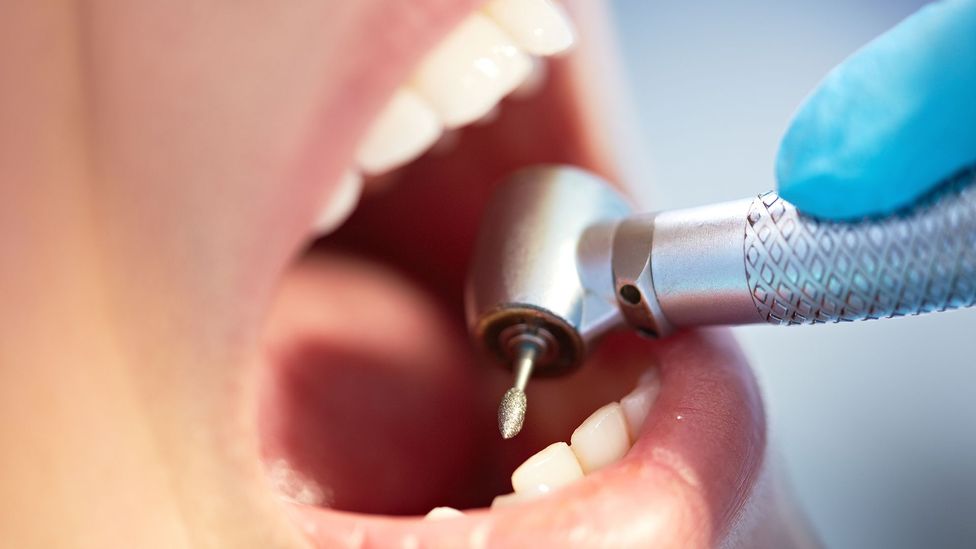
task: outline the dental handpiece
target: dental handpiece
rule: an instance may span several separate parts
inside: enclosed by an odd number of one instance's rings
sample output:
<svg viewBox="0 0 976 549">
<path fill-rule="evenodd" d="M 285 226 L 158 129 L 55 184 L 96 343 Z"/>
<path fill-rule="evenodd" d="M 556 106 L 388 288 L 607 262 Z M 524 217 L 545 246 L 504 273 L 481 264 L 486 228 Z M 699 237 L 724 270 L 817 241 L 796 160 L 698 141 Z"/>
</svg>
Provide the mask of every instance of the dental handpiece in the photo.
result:
<svg viewBox="0 0 976 549">
<path fill-rule="evenodd" d="M 938 189 L 908 210 L 889 217 L 851 222 L 829 222 L 808 217 L 773 192 L 744 200 L 656 213 L 634 214 L 628 203 L 599 177 L 569 166 L 546 165 L 522 169 L 500 185 L 488 203 L 472 260 L 466 290 L 467 323 L 475 341 L 488 357 L 515 372 L 514 386 L 502 397 L 498 425 L 504 439 L 514 437 L 521 429 L 527 407 L 525 388 L 531 376 L 561 376 L 579 367 L 590 348 L 607 332 L 628 326 L 649 337 L 664 337 L 678 329 L 700 326 L 755 324 L 797 325 L 897 317 L 976 305 L 976 168 L 968 168 L 947 179 Z"/>
</svg>

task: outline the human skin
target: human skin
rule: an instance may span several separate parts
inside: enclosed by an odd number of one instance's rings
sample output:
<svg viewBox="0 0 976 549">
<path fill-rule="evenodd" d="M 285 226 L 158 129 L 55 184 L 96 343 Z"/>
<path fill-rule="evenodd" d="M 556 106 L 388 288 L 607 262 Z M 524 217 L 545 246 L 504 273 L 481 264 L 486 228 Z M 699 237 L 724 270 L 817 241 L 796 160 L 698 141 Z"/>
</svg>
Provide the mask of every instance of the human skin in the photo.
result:
<svg viewBox="0 0 976 549">
<path fill-rule="evenodd" d="M 406 263 L 372 238 L 390 201 L 411 206 L 417 215 L 438 205 L 422 188 L 401 188 L 374 202 L 336 240 L 336 246 L 296 265 L 317 210 L 330 200 L 334 182 L 349 162 L 358 137 L 413 64 L 479 2 L 461 0 L 248 2 L 41 2 L 16 0 L 0 5 L 0 258 L 0 437 L 0 534 L 9 547 L 322 547 L 354 542 L 364 530 L 372 543 L 409 538 L 471 542 L 472 533 L 490 523 L 500 545 L 515 539 L 560 542 L 569 519 L 589 525 L 579 545 L 624 541 L 638 545 L 706 547 L 731 539 L 768 541 L 779 546 L 802 538 L 778 507 L 781 495 L 769 473 L 762 406 L 754 381 L 733 343 L 722 333 L 688 334 L 661 344 L 614 338 L 594 362 L 633 373 L 659 363 L 664 381 L 661 403 L 624 466 L 573 487 L 566 499 L 532 504 L 522 513 L 475 512 L 470 520 L 438 526 L 405 519 L 367 518 L 282 503 L 264 478 L 258 417 L 265 373 L 296 338 L 288 330 L 310 309 L 327 311 L 302 326 L 320 337 L 400 357 L 413 340 L 417 363 L 473 367 L 451 296 L 458 296 L 465 244 L 460 239 L 445 251 L 415 246 L 409 262 L 438 273 L 436 293 L 415 275 L 393 274 Z M 326 307 L 340 290 L 345 295 L 389 293 L 390 327 L 413 325 L 414 339 L 376 337 L 372 329 L 329 331 L 342 311 Z M 580 136 L 535 157 L 508 160 L 564 160 L 614 175 L 594 138 Z M 311 297 L 289 307 L 288 292 L 304 283 Z M 678 428 L 672 418 L 697 408 L 703 417 Z M 553 79 L 566 85 L 575 69 L 570 59 Z M 397 237 L 425 236 L 420 221 Z M 581 134 L 586 115 L 567 123 L 568 129 Z M 349 259 L 358 242 L 369 259 Z"/>
</svg>

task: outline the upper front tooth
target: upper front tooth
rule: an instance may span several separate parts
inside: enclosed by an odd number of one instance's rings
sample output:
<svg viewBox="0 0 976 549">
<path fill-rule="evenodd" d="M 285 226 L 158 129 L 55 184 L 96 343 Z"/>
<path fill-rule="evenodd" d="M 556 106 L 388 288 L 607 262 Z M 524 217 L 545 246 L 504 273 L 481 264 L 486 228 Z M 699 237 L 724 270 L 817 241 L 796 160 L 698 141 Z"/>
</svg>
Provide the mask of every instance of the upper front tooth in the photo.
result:
<svg viewBox="0 0 976 549">
<path fill-rule="evenodd" d="M 528 75 L 532 66 L 530 59 L 497 24 L 484 15 L 474 13 L 467 18 L 424 59 L 414 78 L 413 85 L 420 95 L 429 101 L 445 126 L 452 128 L 472 122 L 488 112 L 501 99 L 521 83 Z"/>
<path fill-rule="evenodd" d="M 516 98 L 527 98 L 532 96 L 542 89 L 548 74 L 547 64 L 542 60 L 536 57 L 532 58 L 532 68 L 529 74 L 521 84 L 511 93 L 511 97 Z"/>
<path fill-rule="evenodd" d="M 484 11 L 512 36 L 515 41 L 523 50 L 536 55 L 551 55 L 566 50 L 574 43 L 574 34 L 570 21 L 559 6 L 548 0 L 493 0 L 484 7 Z"/>
<path fill-rule="evenodd" d="M 613 463 L 622 458 L 630 448 L 627 425 L 621 405 L 617 402 L 613 402 L 602 407 L 589 416 L 573 433 L 571 437 L 571 446 L 584 472 L 588 474 Z"/>
<path fill-rule="evenodd" d="M 360 145 L 357 154 L 357 161 L 361 169 L 367 174 L 374 175 L 388 171 L 407 163 L 420 155 L 437 140 L 441 133 L 442 129 L 439 119 L 429 104 L 414 92 L 406 88 L 400 88 L 374 122 L 370 130 Z"/>
<path fill-rule="evenodd" d="M 583 477 L 583 472 L 577 459 L 570 447 L 564 442 L 556 442 L 530 457 L 513 472 L 512 483 L 515 493 L 546 493 L 579 479 Z"/>
<path fill-rule="evenodd" d="M 341 225 L 350 215 L 359 201 L 363 186 L 362 176 L 356 170 L 349 170 L 342 175 L 329 196 L 326 204 L 321 210 L 315 222 L 314 231 L 318 237 L 330 233 Z"/>
</svg>

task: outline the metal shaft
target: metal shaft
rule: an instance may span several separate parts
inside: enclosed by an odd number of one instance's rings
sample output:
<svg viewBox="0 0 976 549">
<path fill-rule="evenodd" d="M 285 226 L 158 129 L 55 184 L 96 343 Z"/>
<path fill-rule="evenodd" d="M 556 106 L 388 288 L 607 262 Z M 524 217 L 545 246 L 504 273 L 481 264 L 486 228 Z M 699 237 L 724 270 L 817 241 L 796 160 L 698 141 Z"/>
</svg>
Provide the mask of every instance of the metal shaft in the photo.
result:
<svg viewBox="0 0 976 549">
<path fill-rule="evenodd" d="M 538 356 L 539 350 L 537 346 L 531 343 L 524 343 L 522 346 L 514 364 L 514 370 L 516 374 L 515 381 L 512 387 L 524 392 L 532 372 L 536 357 Z"/>
</svg>

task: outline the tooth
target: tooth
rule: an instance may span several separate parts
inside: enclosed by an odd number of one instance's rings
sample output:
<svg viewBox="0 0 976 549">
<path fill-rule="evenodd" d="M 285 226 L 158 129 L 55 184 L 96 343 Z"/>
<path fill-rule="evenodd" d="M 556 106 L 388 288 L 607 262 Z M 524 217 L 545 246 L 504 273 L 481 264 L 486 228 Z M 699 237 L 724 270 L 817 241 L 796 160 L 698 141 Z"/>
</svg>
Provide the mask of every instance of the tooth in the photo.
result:
<svg viewBox="0 0 976 549">
<path fill-rule="evenodd" d="M 619 403 L 613 402 L 602 407 L 589 416 L 573 433 L 571 437 L 571 447 L 577 458 L 583 471 L 587 474 L 600 469 L 617 461 L 625 455 L 630 447 L 626 420 L 622 409 Z"/>
<path fill-rule="evenodd" d="M 478 119 L 472 123 L 473 126 L 485 126 L 490 124 L 494 122 L 499 118 L 501 109 L 497 103 L 495 106 L 491 108 L 488 112 Z"/>
<path fill-rule="evenodd" d="M 318 237 L 330 233 L 343 223 L 353 211 L 361 195 L 363 184 L 362 176 L 354 170 L 350 170 L 343 174 L 328 198 L 329 202 L 321 211 L 314 225 L 314 231 Z"/>
<path fill-rule="evenodd" d="M 439 520 L 450 519 L 464 516 L 463 512 L 455 508 L 443 506 L 444 507 L 434 507 L 424 518 L 427 520 Z"/>
<path fill-rule="evenodd" d="M 535 493 L 516 493 L 514 492 L 497 496 L 492 500 L 491 508 L 499 508 L 515 506 L 535 498 L 541 494 Z"/>
<path fill-rule="evenodd" d="M 413 85 L 420 95 L 425 98 L 438 114 L 443 124 L 449 128 L 455 128 L 475 120 L 488 112 L 494 105 L 523 81 L 531 70 L 531 59 L 487 16 L 476 13 L 467 18 L 424 59 L 414 78 Z"/>
<path fill-rule="evenodd" d="M 405 164 L 419 156 L 433 144 L 441 134 L 442 129 L 439 119 L 429 104 L 414 92 L 405 88 L 400 88 L 374 122 L 371 128 L 361 143 L 356 157 L 360 168 L 367 174 L 374 175 L 388 171 Z"/>
<path fill-rule="evenodd" d="M 644 422 L 660 390 L 660 382 L 656 370 L 650 370 L 640 377 L 635 389 L 620 401 L 627 423 L 628 432 L 632 442 L 637 439 Z"/>
<path fill-rule="evenodd" d="M 548 75 L 548 70 L 546 62 L 538 58 L 532 57 L 533 66 L 530 73 L 522 83 L 511 93 L 511 97 L 517 99 L 523 99 L 531 97 L 541 90 L 545 82 Z"/>
<path fill-rule="evenodd" d="M 556 442 L 530 457 L 515 470 L 512 476 L 512 484 L 516 494 L 532 494 L 547 493 L 555 489 L 570 483 L 583 477 L 583 472 L 577 459 L 570 447 L 564 442 Z"/>
<path fill-rule="evenodd" d="M 574 34 L 571 22 L 566 16 L 561 7 L 548 0 L 493 0 L 484 7 L 484 11 L 503 29 L 507 32 L 523 50 L 536 55 L 551 55 L 566 50 L 574 43 Z"/>
</svg>

